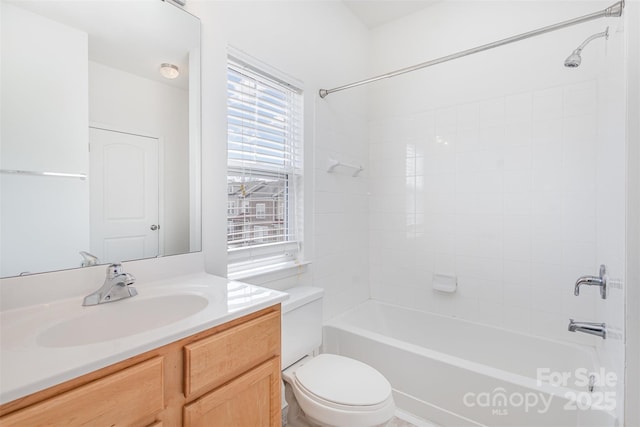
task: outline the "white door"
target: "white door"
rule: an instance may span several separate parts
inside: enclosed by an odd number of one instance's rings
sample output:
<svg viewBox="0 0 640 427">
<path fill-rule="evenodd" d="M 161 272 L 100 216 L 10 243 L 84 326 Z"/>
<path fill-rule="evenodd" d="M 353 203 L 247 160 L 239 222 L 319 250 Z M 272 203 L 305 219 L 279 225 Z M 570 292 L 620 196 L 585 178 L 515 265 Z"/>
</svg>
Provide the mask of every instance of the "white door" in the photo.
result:
<svg viewBox="0 0 640 427">
<path fill-rule="evenodd" d="M 90 228 L 91 252 L 98 257 L 101 263 L 155 257 L 159 255 L 159 181 L 158 176 L 159 140 L 155 138 L 90 127 L 89 131 L 90 151 Z"/>
</svg>

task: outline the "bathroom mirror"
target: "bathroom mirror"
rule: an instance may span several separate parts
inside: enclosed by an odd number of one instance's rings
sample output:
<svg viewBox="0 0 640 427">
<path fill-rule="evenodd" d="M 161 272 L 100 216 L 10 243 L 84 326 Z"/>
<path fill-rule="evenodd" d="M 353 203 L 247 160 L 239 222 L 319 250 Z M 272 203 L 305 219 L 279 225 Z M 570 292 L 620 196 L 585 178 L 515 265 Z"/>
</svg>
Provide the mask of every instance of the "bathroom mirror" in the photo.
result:
<svg viewBox="0 0 640 427">
<path fill-rule="evenodd" d="M 160 0 L 120 1 L 116 0 L 60 1 L 0 0 L 1 9 L 0 226 L 0 278 L 123 261 L 187 253 L 201 250 L 200 169 L 200 20 L 173 4 Z"/>
</svg>

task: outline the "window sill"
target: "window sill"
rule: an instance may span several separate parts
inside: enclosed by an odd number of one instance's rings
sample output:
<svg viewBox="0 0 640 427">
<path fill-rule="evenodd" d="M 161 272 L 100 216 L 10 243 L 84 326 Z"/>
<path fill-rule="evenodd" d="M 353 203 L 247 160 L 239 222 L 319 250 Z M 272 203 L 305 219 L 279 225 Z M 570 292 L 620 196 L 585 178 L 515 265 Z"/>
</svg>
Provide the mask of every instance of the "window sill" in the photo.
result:
<svg viewBox="0 0 640 427">
<path fill-rule="evenodd" d="M 261 276 L 270 275 L 278 273 L 283 273 L 281 278 L 282 278 L 291 276 L 298 273 L 289 273 L 290 270 L 299 269 L 301 270 L 311 263 L 310 261 L 288 261 L 279 263 L 238 271 L 232 273 L 228 273 L 227 278 L 231 280 L 244 280 Z"/>
</svg>

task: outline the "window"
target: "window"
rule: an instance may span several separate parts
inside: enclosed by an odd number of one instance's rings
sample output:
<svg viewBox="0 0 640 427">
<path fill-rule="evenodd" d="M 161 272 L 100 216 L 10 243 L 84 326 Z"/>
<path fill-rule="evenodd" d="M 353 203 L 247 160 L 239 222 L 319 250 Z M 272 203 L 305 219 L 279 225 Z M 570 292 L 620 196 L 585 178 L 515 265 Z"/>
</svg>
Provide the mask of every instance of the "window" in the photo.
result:
<svg viewBox="0 0 640 427">
<path fill-rule="evenodd" d="M 302 130 L 302 97 L 300 89 L 271 72 L 266 72 L 237 58 L 228 58 L 228 191 L 227 243 L 229 257 L 228 274 L 232 277 L 244 277 L 251 270 L 271 267 L 297 260 L 300 250 L 302 170 L 301 166 Z"/>
<path fill-rule="evenodd" d="M 264 203 L 257 203 L 256 206 L 256 219 L 265 219 L 266 213 L 266 204 Z"/>
</svg>

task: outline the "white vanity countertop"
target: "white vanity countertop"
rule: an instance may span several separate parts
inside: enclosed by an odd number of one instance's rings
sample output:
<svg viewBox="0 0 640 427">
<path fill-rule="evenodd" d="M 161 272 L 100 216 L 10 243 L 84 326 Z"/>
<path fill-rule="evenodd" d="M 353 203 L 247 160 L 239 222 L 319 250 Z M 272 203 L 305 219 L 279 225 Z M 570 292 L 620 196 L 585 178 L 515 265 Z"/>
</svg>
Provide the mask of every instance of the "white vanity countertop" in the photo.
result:
<svg viewBox="0 0 640 427">
<path fill-rule="evenodd" d="M 71 298 L 50 303 L 4 311 L 0 315 L 0 404 L 6 403 L 194 334 L 281 302 L 289 296 L 285 293 L 202 273 L 149 283 L 135 283 L 139 296 L 110 303 L 87 307 L 82 306 L 82 297 Z M 175 309 L 170 308 L 175 301 Z"/>
</svg>

